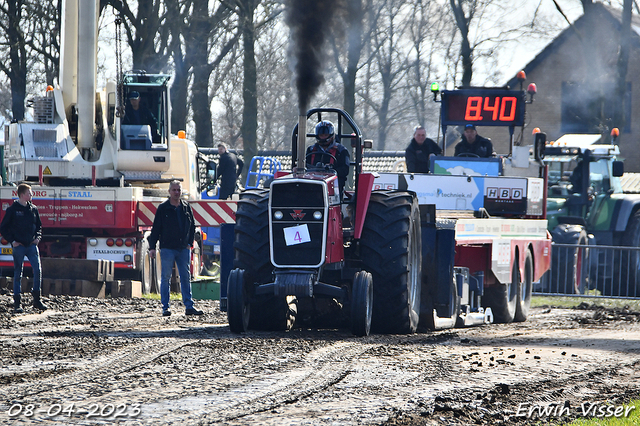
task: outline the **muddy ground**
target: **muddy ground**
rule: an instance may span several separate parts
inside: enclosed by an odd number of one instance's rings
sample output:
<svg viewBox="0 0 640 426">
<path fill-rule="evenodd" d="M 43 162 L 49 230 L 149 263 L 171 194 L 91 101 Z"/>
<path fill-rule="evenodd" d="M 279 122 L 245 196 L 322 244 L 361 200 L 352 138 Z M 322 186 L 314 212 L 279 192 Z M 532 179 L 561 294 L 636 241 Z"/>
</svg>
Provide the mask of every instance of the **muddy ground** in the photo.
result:
<svg viewBox="0 0 640 426">
<path fill-rule="evenodd" d="M 45 300 L 51 309 L 40 314 L 27 307 L 24 314 L 11 315 L 11 297 L 0 294 L 0 424 L 105 424 L 352 425 L 512 425 L 561 424 L 577 417 L 612 414 L 617 406 L 640 394 L 640 313 L 623 310 L 607 310 L 586 304 L 577 309 L 534 308 L 527 322 L 400 336 L 376 335 L 356 339 L 345 329 L 295 329 L 289 333 L 251 332 L 240 336 L 231 334 L 216 301 L 202 301 L 196 305 L 206 311 L 203 317 L 186 317 L 179 302 L 172 302 L 173 317 L 162 318 L 159 300 L 93 299 L 55 295 Z"/>
</svg>

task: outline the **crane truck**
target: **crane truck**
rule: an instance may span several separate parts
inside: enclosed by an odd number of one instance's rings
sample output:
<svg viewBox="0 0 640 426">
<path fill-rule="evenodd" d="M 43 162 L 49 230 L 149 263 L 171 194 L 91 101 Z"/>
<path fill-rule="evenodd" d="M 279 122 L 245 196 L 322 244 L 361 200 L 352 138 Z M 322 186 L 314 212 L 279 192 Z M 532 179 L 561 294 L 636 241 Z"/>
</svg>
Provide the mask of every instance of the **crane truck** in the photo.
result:
<svg viewBox="0 0 640 426">
<path fill-rule="evenodd" d="M 233 267 L 222 264 L 221 269 L 231 268 L 221 303 L 233 332 L 241 333 L 249 329 L 290 329 L 297 320 L 316 316 L 342 318 L 356 336 L 365 336 L 372 331 L 386 333 L 411 333 L 421 328 L 430 329 L 527 320 L 533 283 L 549 269 L 551 246 L 545 215 L 545 167 L 538 158 L 529 158 L 529 150 L 517 150 L 519 157 L 481 159 L 477 158 L 441 157 L 432 158 L 432 174 L 398 173 L 362 173 L 362 151 L 372 143 L 364 140 L 361 131 L 347 112 L 332 108 L 316 108 L 299 117 L 292 134 L 292 170 L 278 172 L 268 189 L 242 191 L 237 207 L 233 241 Z M 511 127 L 523 123 L 525 96 L 523 91 L 461 90 L 443 94 L 443 124 L 464 124 L 470 117 Z M 352 188 L 341 197 L 337 177 L 331 165 L 306 166 L 305 143 L 316 135 L 306 132 L 308 124 L 330 119 L 336 123 L 335 139 L 352 150 Z M 483 111 L 484 106 L 499 110 L 492 121 L 493 111 Z"/>
<path fill-rule="evenodd" d="M 60 278 L 95 280 L 97 260 L 106 260 L 114 267 L 113 279 L 141 280 L 144 293 L 158 288 L 160 265 L 150 258 L 146 235 L 150 231 L 157 206 L 166 199 L 169 181 L 176 179 L 182 182 L 184 192 L 192 204 L 197 224 L 205 227 L 234 221 L 235 204 L 216 200 L 200 201 L 201 182 L 205 180 L 199 171 L 197 146 L 180 131 L 176 137 L 171 130 L 169 76 L 139 71 L 119 74 L 117 82 L 108 81 L 103 89 L 96 91 L 96 67 L 98 11 L 96 1 L 63 2 L 62 19 L 61 67 L 59 83 L 49 87 L 44 95 L 29 100 L 27 105 L 33 108 L 33 120 L 13 122 L 5 128 L 4 164 L 9 185 L 0 187 L 0 218 L 17 196 L 15 184 L 22 182 L 32 184 L 33 202 L 39 209 L 43 227 L 43 238 L 39 245 L 44 273 Z M 141 125 L 123 123 L 125 104 L 133 91 L 153 116 L 154 122 Z M 13 268 L 10 244 L 1 239 L 0 269 L 3 275 L 11 277 Z M 193 251 L 192 274 L 200 273 L 200 248 L 203 235 L 198 231 Z"/>
</svg>

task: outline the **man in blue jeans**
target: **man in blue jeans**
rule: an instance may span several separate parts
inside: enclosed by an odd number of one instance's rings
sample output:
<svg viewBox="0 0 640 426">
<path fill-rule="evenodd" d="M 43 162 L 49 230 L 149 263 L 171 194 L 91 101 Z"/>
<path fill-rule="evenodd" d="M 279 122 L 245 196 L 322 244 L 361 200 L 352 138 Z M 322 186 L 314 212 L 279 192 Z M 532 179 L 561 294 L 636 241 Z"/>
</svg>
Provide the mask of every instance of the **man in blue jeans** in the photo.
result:
<svg viewBox="0 0 640 426">
<path fill-rule="evenodd" d="M 48 309 L 41 301 L 41 287 L 42 279 L 40 259 L 38 247 L 42 234 L 42 226 L 38 210 L 31 202 L 33 194 L 30 186 L 26 184 L 20 184 L 17 189 L 18 199 L 7 209 L 0 225 L 0 232 L 5 239 L 11 243 L 14 262 L 14 280 L 13 284 L 14 300 L 14 313 L 22 313 L 21 302 L 21 281 L 23 269 L 24 257 L 28 258 L 33 270 L 33 286 L 32 290 L 33 300 L 33 307 L 40 310 Z"/>
<path fill-rule="evenodd" d="M 170 183 L 169 192 L 169 199 L 158 206 L 151 233 L 148 238 L 149 247 L 153 249 L 149 251 L 150 258 L 156 258 L 156 243 L 160 240 L 160 255 L 162 268 L 161 275 L 161 285 L 160 290 L 163 309 L 163 316 L 170 316 L 171 312 L 169 308 L 170 290 L 170 281 L 174 262 L 176 263 L 180 279 L 182 298 L 185 308 L 185 315 L 202 315 L 203 312 L 194 308 L 191 290 L 191 278 L 189 268 L 191 257 L 191 248 L 195 235 L 195 222 L 191 206 L 181 198 L 182 190 L 181 181 L 175 180 Z"/>
</svg>

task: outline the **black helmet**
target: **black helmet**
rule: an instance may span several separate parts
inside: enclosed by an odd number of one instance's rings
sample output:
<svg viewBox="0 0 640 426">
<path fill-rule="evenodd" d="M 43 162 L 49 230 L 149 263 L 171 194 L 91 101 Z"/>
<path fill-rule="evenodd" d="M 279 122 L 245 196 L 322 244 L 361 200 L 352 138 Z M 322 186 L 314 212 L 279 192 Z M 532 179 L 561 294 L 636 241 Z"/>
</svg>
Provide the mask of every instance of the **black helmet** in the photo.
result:
<svg viewBox="0 0 640 426">
<path fill-rule="evenodd" d="M 322 145 L 327 145 L 333 142 L 335 136 L 335 132 L 333 122 L 326 120 L 318 122 L 315 128 L 315 136 L 317 141 Z M 330 135 L 325 139 L 321 139 L 319 136 L 325 134 Z"/>
</svg>

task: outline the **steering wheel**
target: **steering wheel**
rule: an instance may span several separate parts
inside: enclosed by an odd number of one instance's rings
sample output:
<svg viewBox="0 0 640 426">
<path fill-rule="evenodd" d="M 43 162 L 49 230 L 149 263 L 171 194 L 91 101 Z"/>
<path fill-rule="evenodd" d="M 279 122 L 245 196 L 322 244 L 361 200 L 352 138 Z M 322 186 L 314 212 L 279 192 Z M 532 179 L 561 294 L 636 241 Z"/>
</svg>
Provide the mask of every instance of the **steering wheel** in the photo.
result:
<svg viewBox="0 0 640 426">
<path fill-rule="evenodd" d="M 321 152 L 323 153 L 315 152 L 311 152 L 305 155 L 305 162 L 310 157 L 315 154 L 321 155 L 322 156 L 327 155 L 331 157 L 334 161 L 336 164 L 337 162 L 337 160 L 335 156 L 328 152 Z M 311 166 L 316 166 L 317 164 L 321 164 L 325 166 L 329 166 L 331 164 L 317 163 L 316 164 Z"/>
<path fill-rule="evenodd" d="M 458 157 L 465 157 L 476 158 L 480 158 L 480 156 L 474 153 L 466 152 L 464 152 L 459 154 L 455 156 Z"/>
</svg>

